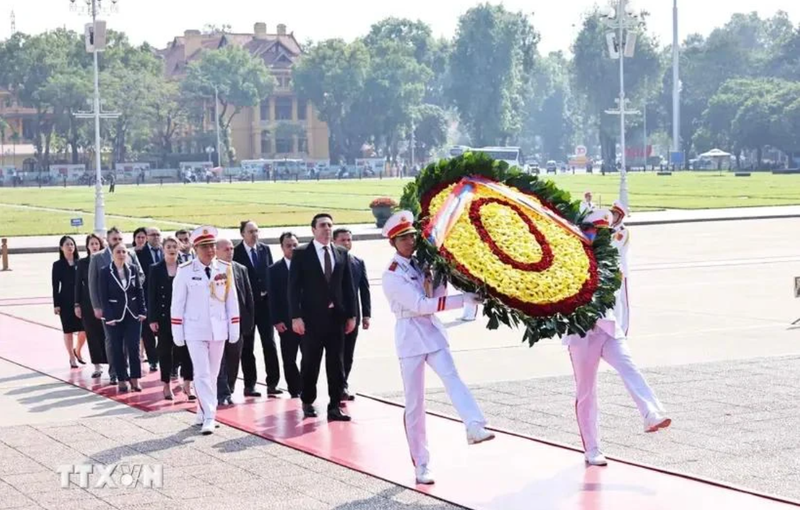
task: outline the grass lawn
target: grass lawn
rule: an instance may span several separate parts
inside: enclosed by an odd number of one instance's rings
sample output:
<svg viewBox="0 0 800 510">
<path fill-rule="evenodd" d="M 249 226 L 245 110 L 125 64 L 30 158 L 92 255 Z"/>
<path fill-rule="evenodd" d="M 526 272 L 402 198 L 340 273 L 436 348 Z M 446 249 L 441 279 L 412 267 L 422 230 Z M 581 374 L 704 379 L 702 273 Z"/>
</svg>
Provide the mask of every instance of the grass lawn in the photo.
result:
<svg viewBox="0 0 800 510">
<path fill-rule="evenodd" d="M 398 198 L 407 180 L 393 179 L 371 180 L 234 183 L 148 186 L 118 185 L 115 194 L 105 194 L 107 224 L 115 224 L 129 231 L 139 225 L 155 225 L 171 230 L 180 225 L 212 224 L 221 227 L 235 227 L 242 218 L 253 218 L 262 226 L 293 226 L 307 223 L 316 211 L 331 212 L 338 224 L 368 223 L 373 221 L 368 205 L 373 198 L 386 195 Z M 788 205 L 800 204 L 800 175 L 755 174 L 748 178 L 736 178 L 732 174 L 700 173 L 683 173 L 660 177 L 652 173 L 633 173 L 628 176 L 631 206 L 635 210 L 686 209 Z M 80 232 L 90 232 L 93 222 L 94 187 L 0 188 L 0 236 L 57 234 L 77 230 L 68 226 L 70 218 L 83 216 L 84 224 Z M 592 190 L 597 203 L 608 205 L 618 196 L 619 175 L 561 175 L 552 178 L 579 200 L 585 190 Z M 55 210 L 35 210 L 39 207 Z"/>
</svg>

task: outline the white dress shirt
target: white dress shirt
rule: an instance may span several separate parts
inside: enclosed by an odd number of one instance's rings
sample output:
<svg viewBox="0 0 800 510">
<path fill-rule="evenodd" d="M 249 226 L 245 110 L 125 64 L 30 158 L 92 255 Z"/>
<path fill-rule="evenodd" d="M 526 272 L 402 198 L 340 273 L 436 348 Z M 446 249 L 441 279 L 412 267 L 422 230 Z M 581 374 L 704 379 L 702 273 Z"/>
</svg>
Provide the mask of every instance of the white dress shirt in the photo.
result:
<svg viewBox="0 0 800 510">
<path fill-rule="evenodd" d="M 326 246 L 314 240 L 313 244 L 317 253 L 321 268 L 323 269 L 323 274 L 325 267 L 325 252 L 324 247 Z M 334 249 L 332 244 L 328 244 L 327 246 L 331 264 L 331 272 L 335 267 L 336 263 L 335 262 Z"/>
<path fill-rule="evenodd" d="M 291 264 L 291 260 L 285 258 L 283 259 L 286 265 L 288 271 L 289 269 L 290 271 Z"/>
</svg>

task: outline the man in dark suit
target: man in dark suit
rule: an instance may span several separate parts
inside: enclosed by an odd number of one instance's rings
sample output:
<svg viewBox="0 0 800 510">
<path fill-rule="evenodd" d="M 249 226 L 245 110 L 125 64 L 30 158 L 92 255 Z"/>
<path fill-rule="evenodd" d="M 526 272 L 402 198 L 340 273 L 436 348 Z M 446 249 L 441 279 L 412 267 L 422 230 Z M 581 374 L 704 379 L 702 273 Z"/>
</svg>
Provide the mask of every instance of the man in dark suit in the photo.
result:
<svg viewBox="0 0 800 510">
<path fill-rule="evenodd" d="M 255 310 L 255 324 L 261 340 L 266 372 L 267 396 L 276 396 L 283 392 L 277 388 L 280 378 L 280 368 L 276 344 L 274 338 L 273 322 L 270 317 L 269 297 L 269 267 L 274 263 L 269 247 L 258 240 L 259 229 L 255 223 L 249 220 L 241 222 L 240 230 L 243 240 L 234 250 L 233 260 L 246 267 L 253 290 Z M 255 330 L 243 336 L 243 346 L 241 361 L 244 380 L 244 395 L 252 397 L 260 397 L 261 393 L 255 390 L 257 375 L 255 356 Z"/>
<path fill-rule="evenodd" d="M 248 274 L 247 268 L 233 260 L 234 247 L 231 241 L 227 239 L 218 239 L 217 244 L 217 257 L 221 260 L 232 264 L 237 295 L 239 303 L 240 325 L 241 335 L 252 334 L 255 326 L 254 313 L 254 299 L 251 285 Z M 217 381 L 217 391 L 218 405 L 233 405 L 232 396 L 238 374 L 243 342 L 238 341 L 233 344 L 227 341 Z"/>
<path fill-rule="evenodd" d="M 148 268 L 164 259 L 163 250 L 161 244 L 161 234 L 160 229 L 154 227 L 146 228 L 147 242 L 143 248 L 136 252 L 139 263 L 146 275 L 150 273 Z M 158 352 L 157 348 L 156 337 L 149 327 L 142 328 L 142 338 L 151 373 L 157 371 L 158 365 Z M 148 282 L 145 278 L 144 285 L 145 296 L 148 296 Z"/>
<path fill-rule="evenodd" d="M 345 378 L 342 399 L 346 401 L 351 401 L 355 399 L 355 395 L 349 391 L 349 377 L 353 364 L 354 352 L 359 330 L 359 323 L 363 325 L 364 330 L 369 329 L 371 313 L 371 297 L 368 278 L 364 261 L 350 253 L 349 257 L 351 266 L 356 296 L 356 322 L 355 329 L 345 336 L 344 353 L 344 362 Z M 352 248 L 352 232 L 345 228 L 338 228 L 333 233 L 334 244 L 345 249 L 349 254 Z"/>
<path fill-rule="evenodd" d="M 290 269 L 288 297 L 293 332 L 304 337 L 302 343 L 303 410 L 306 417 L 315 417 L 316 413 L 313 404 L 316 399 L 317 383 L 323 351 L 325 355 L 329 398 L 328 421 L 350 421 L 350 416 L 344 413 L 339 406 L 344 385 L 344 369 L 343 362 L 344 336 L 355 329 L 356 304 L 351 268 L 346 251 L 332 245 L 333 219 L 328 213 L 315 215 L 311 223 L 314 241 L 295 250 Z"/>
<path fill-rule="evenodd" d="M 280 237 L 280 243 L 283 254 L 283 258 L 270 267 L 269 286 L 271 316 L 280 337 L 281 351 L 285 378 L 289 392 L 292 398 L 300 397 L 302 390 L 302 379 L 297 364 L 297 356 L 302 338 L 293 331 L 291 316 L 289 311 L 288 294 L 289 273 L 294 251 L 298 245 L 298 238 L 292 232 L 285 232 Z"/>
</svg>

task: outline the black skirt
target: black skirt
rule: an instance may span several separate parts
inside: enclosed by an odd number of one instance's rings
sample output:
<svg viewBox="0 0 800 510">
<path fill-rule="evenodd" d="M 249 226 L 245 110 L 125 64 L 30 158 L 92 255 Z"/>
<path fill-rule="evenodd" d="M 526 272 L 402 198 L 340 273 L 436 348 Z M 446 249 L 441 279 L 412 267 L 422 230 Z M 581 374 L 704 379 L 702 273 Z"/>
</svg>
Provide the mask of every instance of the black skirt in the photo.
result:
<svg viewBox="0 0 800 510">
<path fill-rule="evenodd" d="M 77 318 L 74 311 L 74 307 L 65 307 L 60 310 L 59 318 L 61 319 L 62 330 L 64 334 L 68 334 L 85 331 L 80 319 Z"/>
</svg>

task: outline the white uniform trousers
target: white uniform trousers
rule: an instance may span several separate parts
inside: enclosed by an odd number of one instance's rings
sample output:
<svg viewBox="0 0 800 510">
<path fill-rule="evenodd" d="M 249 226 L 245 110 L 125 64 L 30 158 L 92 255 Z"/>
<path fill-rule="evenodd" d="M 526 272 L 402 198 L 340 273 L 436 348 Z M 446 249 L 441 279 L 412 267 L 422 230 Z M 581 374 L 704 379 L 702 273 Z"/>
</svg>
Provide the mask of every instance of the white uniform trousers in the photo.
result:
<svg viewBox="0 0 800 510">
<path fill-rule="evenodd" d="M 601 332 L 593 331 L 588 338 L 576 345 L 570 345 L 569 350 L 576 383 L 576 412 L 578 424 L 585 451 L 588 452 L 599 448 L 597 384 L 597 376 L 601 357 L 619 373 L 626 388 L 635 402 L 644 419 L 651 412 L 663 413 L 663 407 L 641 373 L 632 360 L 628 346 L 624 339 L 617 339 Z"/>
<path fill-rule="evenodd" d="M 199 408 L 197 413 L 203 415 L 204 421 L 215 420 L 217 405 L 217 380 L 226 343 L 225 341 L 187 341 L 186 345 L 189 351 L 194 370 L 194 384 Z"/>
<path fill-rule="evenodd" d="M 429 453 L 427 444 L 425 406 L 425 362 L 435 371 L 442 381 L 450 399 L 461 419 L 467 427 L 473 424 L 485 426 L 486 421 L 477 403 L 469 390 L 459 376 L 449 349 L 445 348 L 428 354 L 399 359 L 404 386 L 405 404 L 404 424 L 413 464 L 416 466 L 427 465 L 429 461 Z"/>
</svg>

